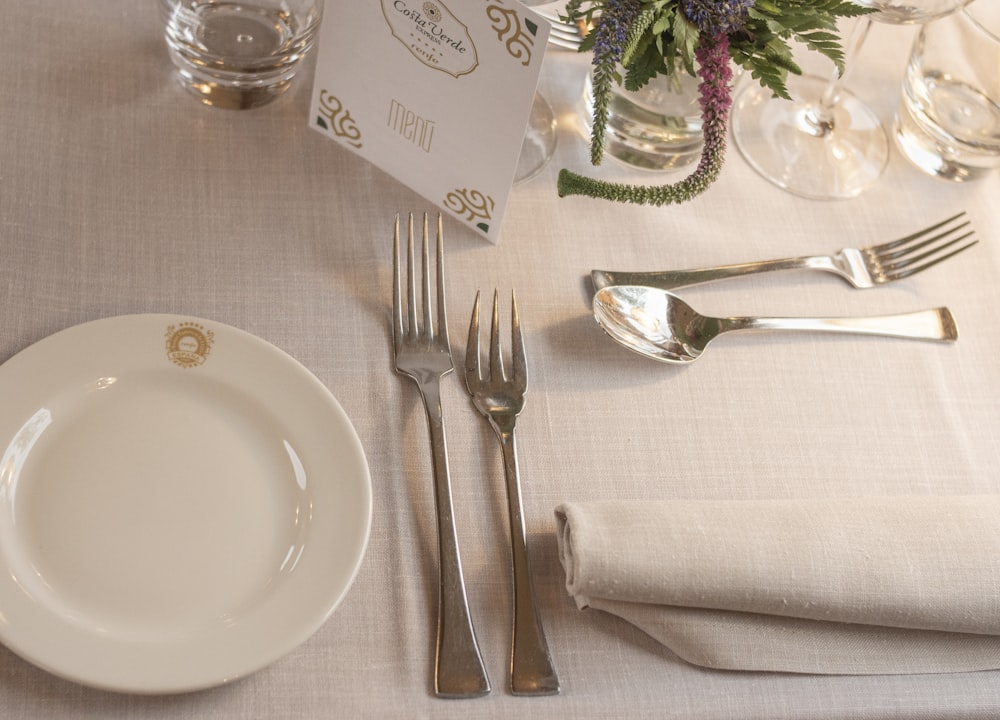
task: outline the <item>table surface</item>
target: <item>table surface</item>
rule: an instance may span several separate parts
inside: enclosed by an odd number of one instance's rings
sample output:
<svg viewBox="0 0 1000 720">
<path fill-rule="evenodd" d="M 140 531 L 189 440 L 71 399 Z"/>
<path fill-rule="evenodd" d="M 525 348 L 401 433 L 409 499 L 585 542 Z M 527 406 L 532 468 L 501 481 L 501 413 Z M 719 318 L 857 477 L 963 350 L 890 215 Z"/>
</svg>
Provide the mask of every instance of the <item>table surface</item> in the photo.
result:
<svg viewBox="0 0 1000 720">
<path fill-rule="evenodd" d="M 0 361 L 59 329 L 99 317 L 164 311 L 219 320 L 266 339 L 298 359 L 331 389 L 353 421 L 367 452 L 375 497 L 368 555 L 345 602 L 316 634 L 288 656 L 244 680 L 211 691 L 147 698 L 93 690 L 56 678 L 0 647 L 0 713 L 5 718 L 267 718 L 384 717 L 765 718 L 991 718 L 1000 715 L 1000 674 L 840 677 L 715 672 L 687 665 L 637 630 L 612 617 L 574 607 L 556 553 L 553 510 L 560 502 L 613 498 L 767 498 L 990 493 L 1000 491 L 995 392 L 1000 388 L 1000 336 L 992 313 L 999 305 L 999 175 L 961 187 L 922 176 L 895 152 L 879 184 L 854 201 L 820 202 L 796 198 L 763 181 L 732 148 L 722 176 L 706 195 L 681 207 L 647 208 L 556 196 L 555 177 L 562 166 L 590 172 L 578 111 L 587 59 L 553 49 L 547 56 L 541 86 L 559 115 L 557 156 L 536 179 L 515 187 L 499 243 L 493 246 L 446 218 L 450 331 L 459 359 L 475 290 L 517 290 L 532 380 L 518 435 L 529 543 L 541 612 L 564 687 L 560 697 L 514 698 L 505 685 L 510 615 L 509 555 L 500 458 L 494 438 L 469 401 L 456 375 L 445 381 L 443 399 L 460 536 L 472 610 L 495 691 L 487 699 L 442 701 L 431 694 L 436 560 L 427 430 L 415 387 L 392 371 L 389 322 L 392 215 L 436 209 L 413 192 L 306 126 L 312 68 L 308 62 L 291 92 L 269 107 L 241 112 L 210 109 L 190 100 L 172 81 L 154 2 L 10 3 L 0 28 Z M 584 278 L 591 268 L 664 269 L 824 252 L 901 235 L 963 209 L 970 213 L 982 241 L 975 250 L 919 277 L 875 290 L 857 292 L 835 278 L 776 274 L 689 289 L 686 297 L 712 314 L 885 314 L 947 304 L 957 317 L 962 339 L 950 346 L 887 339 L 800 335 L 746 335 L 718 341 L 698 364 L 681 368 L 657 364 L 616 347 L 593 323 Z M 890 123 L 913 28 L 875 26 L 849 84 Z M 609 161 L 602 174 L 638 182 L 662 182 L 664 176 L 632 172 Z"/>
</svg>

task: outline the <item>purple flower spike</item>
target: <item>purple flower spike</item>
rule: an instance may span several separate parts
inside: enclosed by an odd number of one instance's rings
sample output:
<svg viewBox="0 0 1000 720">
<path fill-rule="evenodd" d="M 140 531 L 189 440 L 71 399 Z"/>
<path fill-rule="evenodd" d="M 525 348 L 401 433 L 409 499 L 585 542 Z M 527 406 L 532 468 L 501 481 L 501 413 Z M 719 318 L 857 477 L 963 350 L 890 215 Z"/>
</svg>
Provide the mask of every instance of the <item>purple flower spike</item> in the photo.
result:
<svg viewBox="0 0 1000 720">
<path fill-rule="evenodd" d="M 640 0 L 609 0 L 594 31 L 595 35 L 593 65 L 595 66 L 593 74 L 595 104 L 591 151 L 592 164 L 597 165 L 602 161 L 604 146 L 604 133 L 608 119 L 608 101 L 611 86 L 615 79 L 618 64 L 622 57 L 629 29 L 641 9 Z"/>
<path fill-rule="evenodd" d="M 725 160 L 727 123 L 732 102 L 730 86 L 732 71 L 729 64 L 729 38 L 724 32 L 711 36 L 702 33 L 696 54 L 698 65 L 700 104 L 702 113 L 704 144 L 698 166 L 689 176 L 677 183 L 654 187 L 616 184 L 585 177 L 564 169 L 559 173 L 558 188 L 560 196 L 579 194 L 621 202 L 658 205 L 676 204 L 688 201 L 706 191 L 719 175 Z"/>
<path fill-rule="evenodd" d="M 720 33 L 728 34 L 737 31 L 743 27 L 748 17 L 748 10 L 754 4 L 755 0 L 681 0 L 681 6 L 685 15 L 701 32 L 713 35 Z"/>
</svg>

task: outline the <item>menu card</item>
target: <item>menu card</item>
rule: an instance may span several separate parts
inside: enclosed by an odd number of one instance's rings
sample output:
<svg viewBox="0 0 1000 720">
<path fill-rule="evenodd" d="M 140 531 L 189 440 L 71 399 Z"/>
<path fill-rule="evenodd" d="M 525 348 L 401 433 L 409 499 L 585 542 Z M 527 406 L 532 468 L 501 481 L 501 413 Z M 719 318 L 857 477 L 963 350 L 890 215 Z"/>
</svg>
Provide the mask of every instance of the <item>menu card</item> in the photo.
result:
<svg viewBox="0 0 1000 720">
<path fill-rule="evenodd" d="M 549 23 L 513 0 L 353 0 L 326 0 L 320 33 L 309 126 L 343 146 L 355 151 L 488 239 L 496 243 L 511 188 L 548 37 Z"/>
</svg>

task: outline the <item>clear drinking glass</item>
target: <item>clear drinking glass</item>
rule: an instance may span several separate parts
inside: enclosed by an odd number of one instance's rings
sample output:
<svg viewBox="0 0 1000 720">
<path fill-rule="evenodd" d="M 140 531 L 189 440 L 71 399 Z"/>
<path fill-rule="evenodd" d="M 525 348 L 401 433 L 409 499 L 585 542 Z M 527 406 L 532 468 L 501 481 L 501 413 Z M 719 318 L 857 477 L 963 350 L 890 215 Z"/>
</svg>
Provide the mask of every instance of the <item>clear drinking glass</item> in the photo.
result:
<svg viewBox="0 0 1000 720">
<path fill-rule="evenodd" d="M 555 114 L 549 103 L 541 93 L 536 93 L 533 102 L 514 178 L 515 183 L 523 182 L 537 175 L 552 157 L 556 146 L 556 123 Z M 521 5 L 532 7 L 551 4 L 553 0 L 520 0 Z"/>
<path fill-rule="evenodd" d="M 789 192 L 814 199 L 842 199 L 858 196 L 879 178 L 887 163 L 889 148 L 888 135 L 874 111 L 846 89 L 845 84 L 871 26 L 871 20 L 893 24 L 919 24 L 955 11 L 973 0 L 854 0 L 859 5 L 876 8 L 880 12 L 861 18 L 844 44 L 847 72 L 826 79 L 813 76 L 789 76 L 788 86 L 793 101 L 774 98 L 768 89 L 751 85 L 737 96 L 732 115 L 733 138 L 742 155 L 760 175 Z"/>
<path fill-rule="evenodd" d="M 542 94 L 536 92 L 533 102 L 514 178 L 515 183 L 523 182 L 537 175 L 552 157 L 556 146 L 556 121 L 554 111 Z"/>
<path fill-rule="evenodd" d="M 237 109 L 256 107 L 270 102 L 288 88 L 301 60 L 311 47 L 322 16 L 322 0 L 160 0 L 168 49 L 180 82 L 189 92 L 208 105 Z"/>
<path fill-rule="evenodd" d="M 903 82 L 900 106 L 894 128 L 895 139 L 901 151 L 914 165 L 931 175 L 958 182 L 976 179 L 1000 167 L 1000 2 L 980 0 L 961 11 L 925 25 L 915 40 Z"/>
</svg>

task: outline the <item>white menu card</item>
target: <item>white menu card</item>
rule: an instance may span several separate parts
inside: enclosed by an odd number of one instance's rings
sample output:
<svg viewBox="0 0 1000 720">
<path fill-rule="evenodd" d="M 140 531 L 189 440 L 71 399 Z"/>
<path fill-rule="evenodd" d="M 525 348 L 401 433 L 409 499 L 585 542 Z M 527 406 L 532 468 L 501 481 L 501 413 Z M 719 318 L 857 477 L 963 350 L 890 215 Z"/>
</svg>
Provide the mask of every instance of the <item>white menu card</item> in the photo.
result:
<svg viewBox="0 0 1000 720">
<path fill-rule="evenodd" d="M 550 29 L 546 20 L 512 0 L 326 0 L 318 41 L 317 62 L 309 123 L 312 128 L 358 153 L 495 244 L 511 188 Z"/>
</svg>

